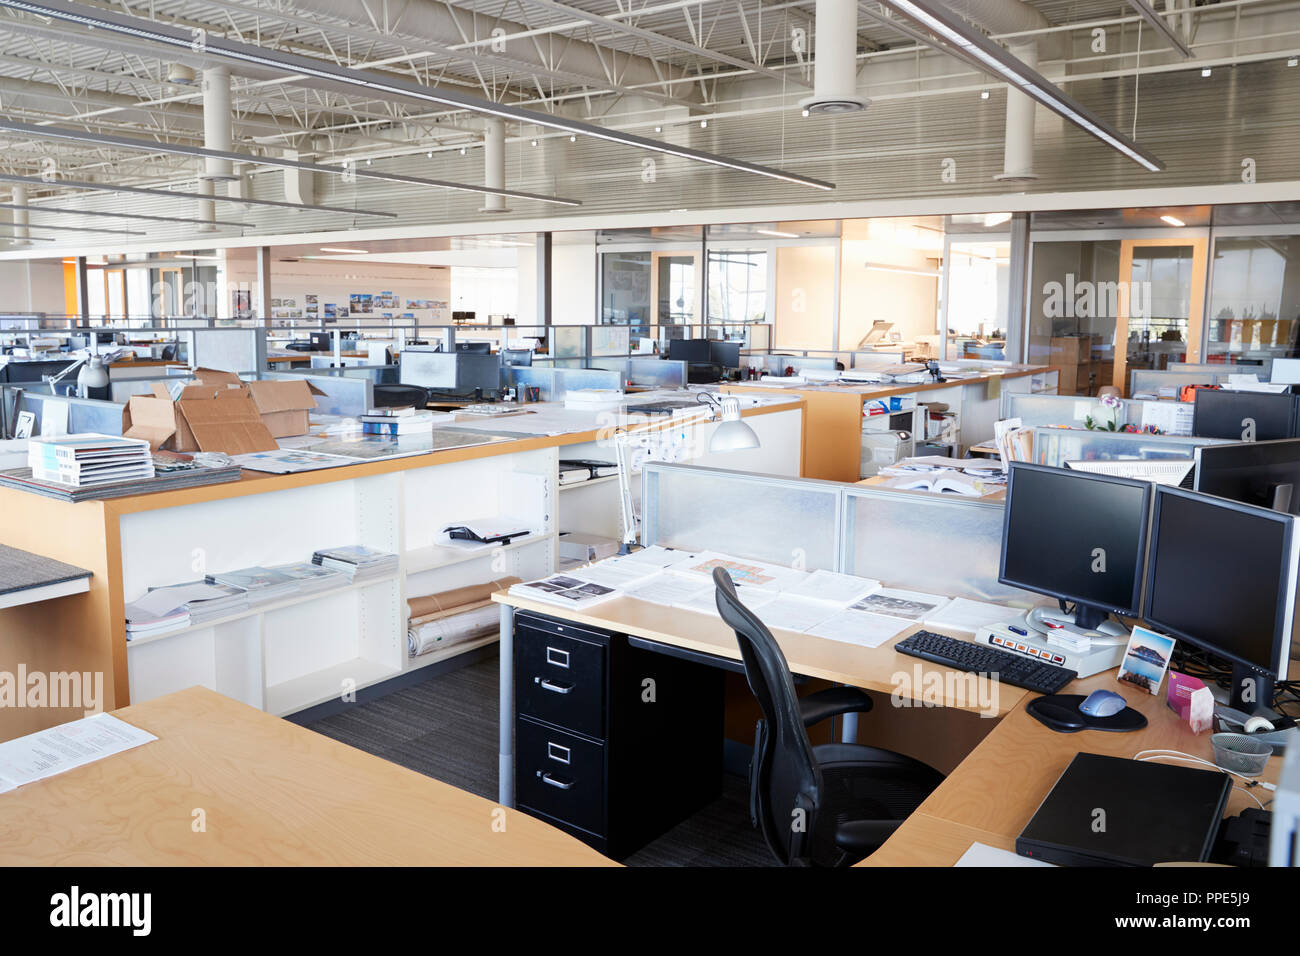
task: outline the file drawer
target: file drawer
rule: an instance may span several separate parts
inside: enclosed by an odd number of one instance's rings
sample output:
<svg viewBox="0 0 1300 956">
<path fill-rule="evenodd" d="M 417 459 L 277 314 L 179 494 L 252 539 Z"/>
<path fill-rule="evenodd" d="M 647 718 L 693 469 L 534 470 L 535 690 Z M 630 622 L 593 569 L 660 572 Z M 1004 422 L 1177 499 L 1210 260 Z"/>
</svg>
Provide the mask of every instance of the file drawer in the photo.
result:
<svg viewBox="0 0 1300 956">
<path fill-rule="evenodd" d="M 597 835 L 605 834 L 605 748 L 602 744 L 523 718 L 516 722 L 517 802 L 522 809 L 535 810 Z"/>
<path fill-rule="evenodd" d="M 606 646 L 600 642 L 601 635 L 565 624 L 519 615 L 516 625 L 515 654 L 516 707 L 519 713 L 566 729 L 597 738 L 605 738 L 605 692 Z"/>
</svg>

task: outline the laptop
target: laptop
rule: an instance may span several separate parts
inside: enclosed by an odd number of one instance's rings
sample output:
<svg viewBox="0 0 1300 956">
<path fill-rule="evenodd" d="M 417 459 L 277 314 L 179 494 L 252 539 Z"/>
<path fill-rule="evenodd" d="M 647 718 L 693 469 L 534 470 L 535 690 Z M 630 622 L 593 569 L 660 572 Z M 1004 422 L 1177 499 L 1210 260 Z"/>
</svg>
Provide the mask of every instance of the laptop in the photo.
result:
<svg viewBox="0 0 1300 956">
<path fill-rule="evenodd" d="M 1231 791 L 1231 778 L 1224 772 L 1150 761 L 1140 761 L 1088 753 L 1077 753 L 1015 842 L 1017 854 L 1061 865 L 1088 866 L 1149 866 L 1162 862 L 1207 862 Z"/>
</svg>

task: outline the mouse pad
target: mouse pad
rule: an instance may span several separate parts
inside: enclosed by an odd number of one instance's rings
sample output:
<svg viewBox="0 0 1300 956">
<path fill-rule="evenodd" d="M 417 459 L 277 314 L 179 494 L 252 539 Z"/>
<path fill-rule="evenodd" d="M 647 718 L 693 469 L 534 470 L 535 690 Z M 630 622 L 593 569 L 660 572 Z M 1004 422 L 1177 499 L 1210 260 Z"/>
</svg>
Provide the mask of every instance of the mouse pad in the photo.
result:
<svg viewBox="0 0 1300 956">
<path fill-rule="evenodd" d="M 1027 704 L 1026 711 L 1046 726 L 1058 732 L 1071 733 L 1087 730 L 1096 730 L 1116 732 L 1129 732 L 1139 730 L 1147 726 L 1147 718 L 1140 712 L 1128 707 L 1113 716 L 1103 718 L 1087 715 L 1079 710 L 1079 705 L 1086 699 L 1086 695 L 1067 695 L 1059 694 L 1039 697 Z"/>
</svg>

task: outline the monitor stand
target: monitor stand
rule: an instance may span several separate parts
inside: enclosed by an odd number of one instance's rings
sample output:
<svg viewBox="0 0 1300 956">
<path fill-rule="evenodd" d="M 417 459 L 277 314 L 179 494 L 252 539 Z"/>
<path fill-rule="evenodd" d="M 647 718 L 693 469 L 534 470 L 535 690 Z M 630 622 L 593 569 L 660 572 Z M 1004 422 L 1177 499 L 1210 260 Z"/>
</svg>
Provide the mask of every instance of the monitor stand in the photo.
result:
<svg viewBox="0 0 1300 956">
<path fill-rule="evenodd" d="M 1048 626 L 1047 621 L 1059 622 L 1067 634 L 1079 639 L 1085 639 L 1095 646 L 1127 646 L 1129 632 L 1105 612 L 1086 605 L 1078 604 L 1075 612 L 1067 612 L 1048 605 L 1041 605 L 1028 610 L 1024 616 L 1024 623 L 1031 630 L 1043 634 L 1048 634 L 1059 629 Z"/>
</svg>

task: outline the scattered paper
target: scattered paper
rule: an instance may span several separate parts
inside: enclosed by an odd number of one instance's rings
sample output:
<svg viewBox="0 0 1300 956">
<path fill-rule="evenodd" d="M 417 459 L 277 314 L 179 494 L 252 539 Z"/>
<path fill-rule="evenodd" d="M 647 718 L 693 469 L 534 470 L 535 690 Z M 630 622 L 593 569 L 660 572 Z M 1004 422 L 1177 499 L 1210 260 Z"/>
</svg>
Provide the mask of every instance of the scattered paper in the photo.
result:
<svg viewBox="0 0 1300 956">
<path fill-rule="evenodd" d="M 625 592 L 628 597 L 656 604 L 668 606 L 678 606 L 703 590 L 712 591 L 712 585 L 702 582 L 695 578 L 668 574 L 659 574 L 642 583 L 629 588 Z"/>
<path fill-rule="evenodd" d="M 889 588 L 883 588 L 851 605 L 852 609 L 872 612 L 918 622 L 926 618 L 948 603 L 950 599 L 944 596 Z"/>
<path fill-rule="evenodd" d="M 674 606 L 679 609 L 708 614 L 717 617 L 716 586 L 710 585 L 697 592 L 692 597 Z M 739 586 L 736 591 L 740 600 L 749 610 L 754 611 L 777 599 L 777 594 L 747 586 Z"/>
<path fill-rule="evenodd" d="M 923 623 L 931 627 L 975 633 L 982 627 L 1010 621 L 1021 615 L 1021 611 L 999 605 L 956 597 L 945 606 L 925 618 Z"/>
<path fill-rule="evenodd" d="M 829 602 L 843 608 L 878 590 L 882 584 L 877 580 L 824 570 L 818 570 L 809 574 L 786 592 L 792 596 Z"/>
<path fill-rule="evenodd" d="M 911 626 L 900 619 L 858 610 L 844 610 L 819 623 L 806 632 L 810 635 L 861 646 L 867 648 L 877 648 Z"/>
<path fill-rule="evenodd" d="M 1052 867 L 1056 865 L 1045 861 L 1022 856 L 1012 852 L 974 841 L 953 866 L 960 867 Z"/>
<path fill-rule="evenodd" d="M 799 632 L 806 632 L 836 613 L 834 607 L 823 602 L 807 600 L 783 594 L 770 601 L 760 608 L 755 609 L 756 616 L 768 627 Z"/>
<path fill-rule="evenodd" d="M 97 714 L 0 744 L 0 790 L 6 790 L 40 780 L 136 747 L 157 739 L 154 735 L 128 724 L 109 714 Z"/>
</svg>

